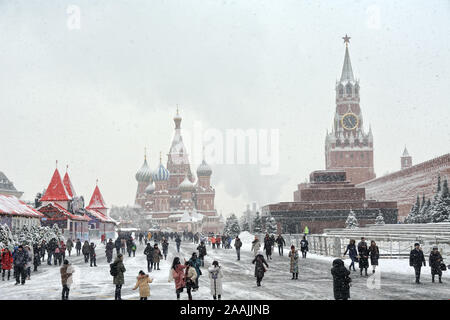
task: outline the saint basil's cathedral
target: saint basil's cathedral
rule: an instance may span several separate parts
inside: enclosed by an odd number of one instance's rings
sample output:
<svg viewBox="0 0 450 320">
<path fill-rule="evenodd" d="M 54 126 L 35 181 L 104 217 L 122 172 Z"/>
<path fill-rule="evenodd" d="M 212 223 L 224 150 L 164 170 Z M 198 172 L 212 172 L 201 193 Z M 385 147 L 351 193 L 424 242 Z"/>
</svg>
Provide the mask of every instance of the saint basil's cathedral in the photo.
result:
<svg viewBox="0 0 450 320">
<path fill-rule="evenodd" d="M 177 113 L 173 119 L 175 124 L 175 132 L 168 155 L 167 166 L 163 165 L 161 155 L 157 167 L 153 172 L 149 166 L 145 155 L 143 164 L 135 176 L 138 183 L 136 195 L 135 204 L 139 206 L 149 222 L 158 226 L 163 230 L 214 233 L 222 233 L 225 223 L 224 218 L 218 214 L 214 206 L 215 190 L 211 185 L 212 170 L 204 158 L 196 171 L 197 178 L 192 174 L 187 151 L 181 135 L 181 123 L 182 119 L 177 108 Z"/>
</svg>

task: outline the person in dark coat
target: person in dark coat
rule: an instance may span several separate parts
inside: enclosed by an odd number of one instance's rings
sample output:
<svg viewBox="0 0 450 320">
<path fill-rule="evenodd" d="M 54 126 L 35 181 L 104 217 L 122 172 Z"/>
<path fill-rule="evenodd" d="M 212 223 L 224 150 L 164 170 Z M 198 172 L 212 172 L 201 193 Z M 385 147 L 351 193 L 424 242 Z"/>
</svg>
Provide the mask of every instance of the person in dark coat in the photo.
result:
<svg viewBox="0 0 450 320">
<path fill-rule="evenodd" d="M 437 274 L 439 278 L 439 283 L 442 283 L 442 274 L 441 265 L 443 261 L 442 257 L 439 251 L 438 252 L 438 247 L 433 247 L 429 257 L 429 265 L 431 269 L 432 279 L 433 284 L 435 281 L 435 275 Z"/>
<path fill-rule="evenodd" d="M 133 242 L 131 239 L 132 238 L 128 238 L 126 242 L 126 249 L 129 257 L 131 257 Z"/>
<path fill-rule="evenodd" d="M 28 255 L 26 251 L 24 249 L 22 245 L 20 245 L 14 255 L 14 261 L 13 259 L 16 281 L 15 285 L 18 285 L 20 282 L 23 286 L 25 284 L 26 274 L 26 269 L 25 267 L 28 261 Z"/>
<path fill-rule="evenodd" d="M 348 244 L 346 249 L 344 253 L 344 256 L 348 253 L 351 260 L 352 261 L 349 267 L 349 269 L 350 271 L 353 266 L 353 271 L 356 271 L 355 266 L 355 262 L 358 262 L 358 257 L 357 259 L 358 254 L 355 243 L 355 239 L 351 239 L 349 244 Z"/>
<path fill-rule="evenodd" d="M 272 259 L 271 254 L 272 256 L 272 243 L 270 239 L 269 234 L 266 234 L 264 240 L 264 249 L 266 253 L 267 260 Z"/>
<path fill-rule="evenodd" d="M 373 273 L 375 273 L 376 266 L 378 266 L 379 253 L 379 249 L 375 242 L 372 239 L 370 247 L 368 248 L 370 257 L 370 262 L 373 269 Z"/>
<path fill-rule="evenodd" d="M 343 260 L 339 259 L 335 259 L 332 264 L 331 273 L 333 277 L 333 288 L 334 296 L 335 300 L 348 300 L 350 297 L 350 285 L 351 279 L 349 276 L 351 272 L 345 268 Z"/>
<path fill-rule="evenodd" d="M 36 242 L 33 246 L 33 254 L 34 252 L 33 259 L 33 264 L 34 268 L 33 271 L 36 272 L 38 271 L 37 267 L 41 265 L 40 254 L 40 249 L 38 244 Z"/>
<path fill-rule="evenodd" d="M 92 263 L 93 265 L 94 263 L 94 267 L 97 267 L 96 262 L 96 257 L 95 248 L 96 246 L 92 241 L 89 247 L 89 253 L 90 263 L 90 267 L 93 267 Z"/>
<path fill-rule="evenodd" d="M 71 252 L 73 247 L 73 242 L 71 238 L 70 238 L 67 240 L 66 247 L 69 254 L 69 258 L 71 256 Z"/>
<path fill-rule="evenodd" d="M 202 274 L 200 267 L 201 267 L 201 263 L 202 263 L 200 258 L 198 258 L 197 253 L 194 252 L 191 257 L 189 261 L 188 261 L 193 268 L 195 268 L 195 270 L 197 274 L 197 276 L 195 280 L 195 286 L 193 287 L 193 291 L 197 291 L 199 287 L 199 278 Z"/>
<path fill-rule="evenodd" d="M 116 286 L 115 293 L 115 300 L 122 300 L 121 297 L 121 290 L 122 286 L 124 283 L 124 274 L 126 271 L 126 269 L 123 263 L 123 254 L 119 253 L 116 258 L 113 264 L 113 269 L 114 267 L 116 271 L 116 275 L 113 278 L 113 282 Z"/>
<path fill-rule="evenodd" d="M 410 253 L 410 266 L 414 267 L 415 272 L 416 282 L 418 284 L 420 284 L 420 279 L 421 269 L 422 265 L 426 266 L 424 255 L 419 243 L 415 243 L 415 247 Z"/>
<path fill-rule="evenodd" d="M 55 238 L 52 238 L 49 242 L 47 246 L 47 256 L 48 254 L 47 263 L 49 265 L 51 265 L 51 260 L 53 255 L 55 251 L 58 246 L 57 241 Z"/>
<path fill-rule="evenodd" d="M 367 271 L 367 270 L 369 266 L 368 257 L 369 259 L 369 251 L 365 242 L 360 246 L 358 247 L 359 257 L 359 262 L 360 274 L 362 277 L 363 268 L 365 272 L 365 276 L 368 276 Z"/>
<path fill-rule="evenodd" d="M 237 256 L 237 260 L 240 261 L 240 250 L 242 246 L 242 242 L 238 236 L 236 236 L 234 244 L 236 251 Z"/>
<path fill-rule="evenodd" d="M 147 259 L 147 264 L 148 272 L 151 272 L 153 268 L 153 248 L 149 242 L 148 242 L 146 247 L 144 251 L 144 255 L 146 255 Z"/>
<path fill-rule="evenodd" d="M 302 257 L 305 258 L 306 258 L 307 253 L 309 250 L 309 244 L 307 240 L 306 241 L 306 236 L 303 236 L 303 238 L 300 243 L 300 248 L 302 253 Z"/>
<path fill-rule="evenodd" d="M 264 274 L 266 271 L 264 264 L 268 269 L 269 267 L 269 266 L 264 258 L 262 254 L 258 253 L 252 262 L 252 264 L 255 264 L 255 275 L 257 283 L 257 286 L 261 286 L 261 282 L 264 276 Z"/>
<path fill-rule="evenodd" d="M 42 262 L 46 261 L 45 260 L 45 253 L 47 249 L 47 244 L 45 240 L 42 240 L 40 247 L 40 255 L 42 258 Z"/>
<path fill-rule="evenodd" d="M 121 241 L 119 237 L 115 240 L 114 245 L 116 249 L 116 255 L 119 255 L 121 246 Z"/>
<path fill-rule="evenodd" d="M 180 250 L 181 238 L 177 235 L 176 239 L 175 239 L 177 251 L 179 254 Z"/>
<path fill-rule="evenodd" d="M 287 244 L 286 243 L 284 239 L 280 233 L 276 239 L 276 242 L 278 246 L 279 255 L 282 256 L 283 256 L 283 246 Z"/>
<path fill-rule="evenodd" d="M 112 239 L 109 239 L 108 244 L 107 242 L 105 250 L 107 261 L 107 263 L 111 263 L 113 258 L 114 243 L 113 243 Z"/>
<path fill-rule="evenodd" d="M 80 256 L 82 245 L 80 239 L 78 239 L 77 238 L 75 247 L 77 255 L 78 256 Z"/>
<path fill-rule="evenodd" d="M 207 254 L 206 246 L 205 245 L 203 241 L 202 240 L 200 244 L 197 248 L 197 249 L 199 253 L 199 258 L 201 261 L 201 266 L 204 267 L 204 258 Z"/>
<path fill-rule="evenodd" d="M 167 239 L 164 237 L 163 236 L 162 242 L 162 246 L 164 258 L 165 261 L 167 257 L 169 244 Z"/>
<path fill-rule="evenodd" d="M 160 270 L 159 266 L 160 260 L 163 256 L 161 253 L 161 251 L 158 247 L 157 243 L 155 243 L 153 249 L 153 259 L 154 269 L 156 270 Z"/>
<path fill-rule="evenodd" d="M 82 248 L 82 254 L 84 255 L 84 259 L 85 263 L 88 263 L 89 261 L 90 250 L 90 246 L 88 241 L 85 241 Z"/>
</svg>

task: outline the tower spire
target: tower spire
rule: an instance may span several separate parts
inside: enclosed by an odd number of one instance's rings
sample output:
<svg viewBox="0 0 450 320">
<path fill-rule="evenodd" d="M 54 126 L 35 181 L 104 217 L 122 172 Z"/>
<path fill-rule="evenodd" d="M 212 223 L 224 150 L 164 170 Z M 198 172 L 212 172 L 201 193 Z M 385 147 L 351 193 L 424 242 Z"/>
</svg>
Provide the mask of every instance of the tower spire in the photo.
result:
<svg viewBox="0 0 450 320">
<path fill-rule="evenodd" d="M 349 53 L 348 46 L 350 39 L 346 34 L 343 38 L 346 45 L 345 55 L 344 59 L 344 63 L 343 67 L 340 81 L 343 82 L 350 81 L 354 81 L 354 77 L 351 64 Z"/>
</svg>

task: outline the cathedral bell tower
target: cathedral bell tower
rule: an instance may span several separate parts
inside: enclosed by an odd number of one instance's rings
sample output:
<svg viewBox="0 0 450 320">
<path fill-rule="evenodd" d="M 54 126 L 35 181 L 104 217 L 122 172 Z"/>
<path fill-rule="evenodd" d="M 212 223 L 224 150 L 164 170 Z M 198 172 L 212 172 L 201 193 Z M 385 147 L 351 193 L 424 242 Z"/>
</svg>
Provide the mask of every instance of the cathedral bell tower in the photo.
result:
<svg viewBox="0 0 450 320">
<path fill-rule="evenodd" d="M 373 138 L 371 129 L 369 126 L 369 132 L 365 133 L 363 127 L 363 118 L 360 106 L 360 91 L 359 80 L 354 77 L 350 59 L 348 46 L 350 38 L 346 35 L 343 39 L 346 46 L 343 66 L 340 80 L 336 82 L 336 106 L 332 131 L 326 134 L 325 149 L 326 169 L 334 169 L 345 170 L 349 181 L 356 184 L 375 178 L 373 159 Z"/>
</svg>

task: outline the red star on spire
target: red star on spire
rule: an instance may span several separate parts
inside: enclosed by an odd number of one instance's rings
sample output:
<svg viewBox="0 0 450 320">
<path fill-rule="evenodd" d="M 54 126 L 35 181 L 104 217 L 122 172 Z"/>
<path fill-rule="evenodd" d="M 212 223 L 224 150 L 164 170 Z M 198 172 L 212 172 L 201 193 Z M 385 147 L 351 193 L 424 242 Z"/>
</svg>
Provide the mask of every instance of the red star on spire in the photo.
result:
<svg viewBox="0 0 450 320">
<path fill-rule="evenodd" d="M 347 47 L 348 45 L 348 44 L 350 41 L 351 37 L 348 37 L 347 33 L 345 36 L 346 37 L 341 38 L 343 39 L 345 44 L 346 44 Z"/>
</svg>

